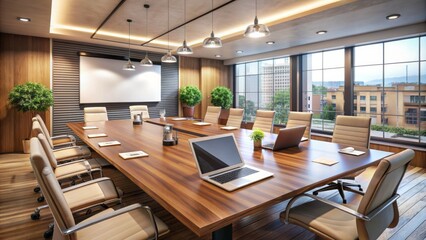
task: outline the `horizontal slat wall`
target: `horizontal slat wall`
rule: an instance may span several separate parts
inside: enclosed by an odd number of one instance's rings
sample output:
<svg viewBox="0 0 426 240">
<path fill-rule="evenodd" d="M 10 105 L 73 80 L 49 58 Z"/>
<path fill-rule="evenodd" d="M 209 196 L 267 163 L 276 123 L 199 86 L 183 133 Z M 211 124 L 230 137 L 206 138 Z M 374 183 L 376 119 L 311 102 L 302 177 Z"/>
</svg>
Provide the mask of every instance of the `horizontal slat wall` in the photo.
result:
<svg viewBox="0 0 426 240">
<path fill-rule="evenodd" d="M 53 40 L 52 49 L 52 68 L 53 76 L 52 85 L 55 103 L 53 109 L 53 135 L 72 134 L 72 132 L 67 128 L 66 123 L 71 122 L 80 122 L 84 121 L 83 112 L 84 107 L 89 106 L 106 106 L 108 113 L 109 120 L 120 119 L 130 119 L 129 106 L 143 104 L 149 106 L 149 113 L 151 117 L 159 117 L 159 109 L 166 109 L 166 116 L 178 116 L 178 64 L 162 64 L 161 73 L 161 95 L 162 99 L 161 102 L 137 103 L 119 103 L 97 104 L 79 104 L 79 57 L 77 53 L 80 51 L 119 56 L 126 56 L 128 53 L 126 48 L 117 48 L 59 40 Z M 141 59 L 145 56 L 145 52 L 132 50 L 131 57 Z M 150 60 L 159 62 L 162 56 L 161 54 L 149 53 Z M 143 94 L 143 89 L 140 90 L 141 94 Z M 134 64 L 138 67 L 138 63 Z"/>
</svg>

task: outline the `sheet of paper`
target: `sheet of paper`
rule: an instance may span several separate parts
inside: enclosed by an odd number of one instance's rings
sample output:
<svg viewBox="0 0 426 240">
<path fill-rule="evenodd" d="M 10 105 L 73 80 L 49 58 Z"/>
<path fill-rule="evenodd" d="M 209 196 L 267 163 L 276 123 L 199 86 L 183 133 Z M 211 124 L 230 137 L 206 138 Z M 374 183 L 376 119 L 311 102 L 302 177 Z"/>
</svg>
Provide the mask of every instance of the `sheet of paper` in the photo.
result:
<svg viewBox="0 0 426 240">
<path fill-rule="evenodd" d="M 196 122 L 192 124 L 195 124 L 193 125 L 204 126 L 211 125 L 211 123 L 205 122 Z"/>
<path fill-rule="evenodd" d="M 175 117 L 177 118 L 172 118 L 173 121 L 180 121 L 187 120 L 187 118 L 181 117 Z"/>
<path fill-rule="evenodd" d="M 94 134 L 88 134 L 87 136 L 90 138 L 105 137 L 107 137 L 107 134 L 103 133 L 98 133 Z"/>
<path fill-rule="evenodd" d="M 238 129 L 238 127 L 230 126 L 225 126 L 221 127 L 221 129 L 226 130 L 234 130 Z"/>
<path fill-rule="evenodd" d="M 340 153 L 352 155 L 357 156 L 359 156 L 365 153 L 364 151 L 352 150 L 354 151 L 345 151 L 339 150 L 338 152 Z"/>
<path fill-rule="evenodd" d="M 112 146 L 116 145 L 120 145 L 121 143 L 117 141 L 108 141 L 106 142 L 100 142 L 97 144 L 101 147 Z"/>
<path fill-rule="evenodd" d="M 330 166 L 335 164 L 339 162 L 339 161 L 331 159 L 321 157 L 321 158 L 314 159 L 313 162 L 314 162 Z"/>
<path fill-rule="evenodd" d="M 96 126 L 83 126 L 82 128 L 85 130 L 94 129 L 98 129 L 98 127 Z"/>
<path fill-rule="evenodd" d="M 119 153 L 120 157 L 122 157 L 124 159 L 129 159 L 133 158 L 144 157 L 149 156 L 148 154 L 142 151 L 135 151 L 131 152 Z"/>
</svg>

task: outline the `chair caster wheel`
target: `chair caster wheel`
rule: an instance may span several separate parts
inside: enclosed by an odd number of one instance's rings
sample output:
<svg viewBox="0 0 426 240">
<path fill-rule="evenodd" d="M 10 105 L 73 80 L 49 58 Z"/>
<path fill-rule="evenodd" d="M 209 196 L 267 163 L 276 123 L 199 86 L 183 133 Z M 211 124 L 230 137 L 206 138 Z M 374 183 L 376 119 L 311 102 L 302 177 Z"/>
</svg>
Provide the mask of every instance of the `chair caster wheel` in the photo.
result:
<svg viewBox="0 0 426 240">
<path fill-rule="evenodd" d="M 344 205 L 345 204 L 348 202 L 345 200 L 342 201 Z"/>
<path fill-rule="evenodd" d="M 315 191 L 314 190 L 313 195 L 317 196 L 318 194 L 319 193 Z"/>
<path fill-rule="evenodd" d="M 359 191 L 363 191 L 363 190 L 360 186 Z"/>
<path fill-rule="evenodd" d="M 48 229 L 50 230 L 45 231 L 43 235 L 45 239 L 46 238 L 52 238 L 53 234 L 53 229 Z"/>
<path fill-rule="evenodd" d="M 40 219 L 40 214 L 38 213 L 32 213 L 31 216 L 32 221 L 33 220 L 37 220 Z"/>
<path fill-rule="evenodd" d="M 40 192 L 41 188 L 40 190 L 40 187 L 36 187 L 32 190 L 36 193 Z"/>
<path fill-rule="evenodd" d="M 46 199 L 42 196 L 38 198 L 37 197 L 37 202 L 42 202 Z"/>
</svg>

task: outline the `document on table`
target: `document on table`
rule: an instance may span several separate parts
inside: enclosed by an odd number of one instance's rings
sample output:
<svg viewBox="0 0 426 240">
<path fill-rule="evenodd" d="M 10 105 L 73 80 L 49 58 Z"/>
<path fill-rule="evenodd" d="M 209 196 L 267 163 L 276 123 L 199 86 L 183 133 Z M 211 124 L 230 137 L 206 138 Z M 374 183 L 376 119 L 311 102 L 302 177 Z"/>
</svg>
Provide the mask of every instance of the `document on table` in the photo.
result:
<svg viewBox="0 0 426 240">
<path fill-rule="evenodd" d="M 314 162 L 330 166 L 335 164 L 339 162 L 340 161 L 335 160 L 322 157 L 315 159 L 312 161 Z"/>
<path fill-rule="evenodd" d="M 120 157 L 122 157 L 124 159 L 129 159 L 133 158 L 144 157 L 149 156 L 148 154 L 142 151 L 135 151 L 131 152 L 119 153 Z"/>
<path fill-rule="evenodd" d="M 193 125 L 204 126 L 211 125 L 211 123 L 205 122 L 196 122 L 192 124 L 195 124 Z"/>
<path fill-rule="evenodd" d="M 226 130 L 234 130 L 238 129 L 238 127 L 230 126 L 225 126 L 221 127 L 221 129 Z"/>
<path fill-rule="evenodd" d="M 352 155 L 357 156 L 359 156 L 365 153 L 365 152 L 357 150 L 356 150 L 352 147 L 349 147 L 341 149 L 338 151 L 340 153 Z"/>
<path fill-rule="evenodd" d="M 118 141 L 109 141 L 105 142 L 100 142 L 97 144 L 101 147 L 110 146 L 120 145 L 121 143 Z"/>
<path fill-rule="evenodd" d="M 98 129 L 98 127 L 96 126 L 83 126 L 82 128 L 85 130 L 94 129 Z"/>
<path fill-rule="evenodd" d="M 187 118 L 181 117 L 175 117 L 177 118 L 172 118 L 173 121 L 180 121 L 187 120 Z"/>
<path fill-rule="evenodd" d="M 103 133 L 98 133 L 94 134 L 88 134 L 87 136 L 90 138 L 105 137 L 107 137 L 107 134 Z"/>
</svg>

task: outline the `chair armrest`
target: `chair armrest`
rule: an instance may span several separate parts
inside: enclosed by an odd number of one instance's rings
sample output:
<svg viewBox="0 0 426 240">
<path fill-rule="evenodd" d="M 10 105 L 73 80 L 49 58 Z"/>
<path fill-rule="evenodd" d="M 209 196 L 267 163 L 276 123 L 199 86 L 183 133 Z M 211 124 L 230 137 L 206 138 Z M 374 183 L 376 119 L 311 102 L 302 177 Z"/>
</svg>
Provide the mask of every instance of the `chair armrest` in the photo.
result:
<svg viewBox="0 0 426 240">
<path fill-rule="evenodd" d="M 115 187 L 115 185 L 110 178 L 106 177 L 101 177 L 103 178 L 99 178 L 92 180 L 88 181 L 75 185 L 62 189 L 62 190 L 64 193 L 70 191 L 86 186 L 95 183 L 97 183 L 105 181 L 111 181 Z"/>
<path fill-rule="evenodd" d="M 59 135 L 55 136 L 52 136 L 51 139 L 54 140 L 64 138 L 69 138 L 71 142 L 75 142 L 74 143 L 76 142 L 76 138 L 72 135 Z"/>
<path fill-rule="evenodd" d="M 59 167 L 72 164 L 82 162 L 87 161 L 87 159 L 79 159 L 77 160 L 73 160 L 68 162 L 62 163 L 59 164 L 58 162 L 58 167 Z"/>
<path fill-rule="evenodd" d="M 61 150 L 70 149 L 75 148 L 79 148 L 81 151 L 81 146 L 68 146 L 70 147 L 66 147 L 58 149 L 54 149 L 53 152 L 55 152 Z"/>
<path fill-rule="evenodd" d="M 362 214 L 350 208 L 332 201 L 310 194 L 305 194 L 307 193 L 297 196 L 291 200 L 287 206 L 285 216 L 285 221 L 288 222 L 289 212 L 292 206 L 296 200 L 302 197 L 309 197 L 313 199 L 321 202 L 331 206 L 339 210 L 347 213 L 365 221 L 369 221 L 399 198 L 399 195 L 397 194 L 392 197 L 371 212 L 367 215 Z"/>
<path fill-rule="evenodd" d="M 141 205 L 137 203 L 120 209 L 110 213 L 105 214 L 96 218 L 83 222 L 81 222 L 68 229 L 62 230 L 61 228 L 61 232 L 66 235 L 68 235 L 80 230 L 88 227 L 98 223 L 112 218 L 117 216 L 134 210 L 142 207 Z M 151 218 L 151 221 L 153 221 L 155 232 L 155 239 L 157 239 L 158 235 L 158 231 L 154 216 L 153 216 L 151 211 L 149 207 L 144 205 L 143 208 L 147 210 Z"/>
</svg>

